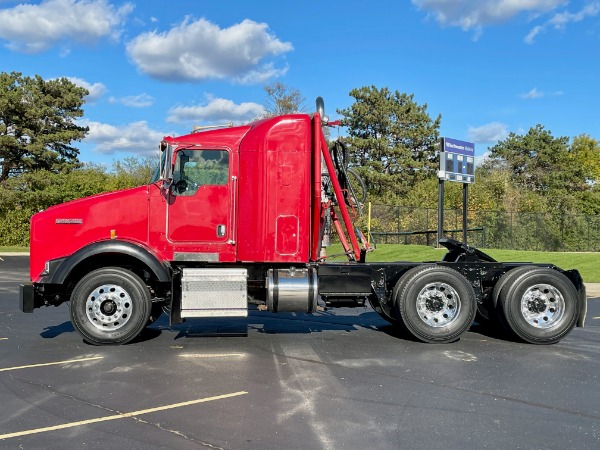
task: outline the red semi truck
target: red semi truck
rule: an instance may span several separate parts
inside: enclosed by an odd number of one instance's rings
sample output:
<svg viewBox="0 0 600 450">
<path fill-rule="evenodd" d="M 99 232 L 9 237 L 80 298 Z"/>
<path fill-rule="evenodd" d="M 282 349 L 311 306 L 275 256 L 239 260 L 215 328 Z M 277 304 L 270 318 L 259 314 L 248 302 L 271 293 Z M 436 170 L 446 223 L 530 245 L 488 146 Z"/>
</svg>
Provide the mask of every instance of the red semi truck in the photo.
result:
<svg viewBox="0 0 600 450">
<path fill-rule="evenodd" d="M 550 264 L 500 263 L 478 250 L 447 238 L 439 242 L 449 250 L 440 262 L 366 262 L 367 249 L 361 244 L 347 207 L 354 203 L 345 183 L 345 168 L 335 164 L 322 130 L 325 122 L 321 105 L 317 113 L 284 115 L 241 126 L 208 130 L 178 137 L 167 137 L 160 143 L 161 163 L 150 185 L 84 198 L 49 208 L 31 217 L 30 283 L 20 287 L 20 308 L 24 312 L 69 301 L 72 324 L 88 343 L 96 344 L 123 344 L 132 340 L 164 311 L 169 313 L 171 326 L 190 318 L 247 316 L 249 305 L 274 313 L 283 311 L 312 312 L 324 307 L 363 307 L 367 301 L 386 320 L 424 342 L 450 342 L 458 339 L 472 324 L 478 311 L 480 323 L 497 322 L 523 341 L 538 344 L 556 343 L 576 326 L 582 326 L 586 312 L 585 287 L 577 270 L 562 270 Z M 326 224 L 333 224 L 348 257 L 348 262 L 329 262 L 321 253 Z"/>
</svg>

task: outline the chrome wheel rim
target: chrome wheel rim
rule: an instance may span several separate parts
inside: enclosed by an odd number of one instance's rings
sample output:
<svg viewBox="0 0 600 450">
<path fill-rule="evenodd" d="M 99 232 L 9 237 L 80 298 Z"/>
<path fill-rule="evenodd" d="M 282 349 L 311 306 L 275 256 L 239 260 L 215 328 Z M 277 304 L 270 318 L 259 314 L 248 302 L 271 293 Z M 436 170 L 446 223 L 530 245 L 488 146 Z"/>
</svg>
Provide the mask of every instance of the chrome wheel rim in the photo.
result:
<svg viewBox="0 0 600 450">
<path fill-rule="evenodd" d="M 555 326 L 563 317 L 565 313 L 565 301 L 563 296 L 558 289 L 551 285 L 547 284 L 537 284 L 529 288 L 524 294 L 521 299 L 521 312 L 523 317 L 528 324 L 536 328 L 545 329 Z"/>
<path fill-rule="evenodd" d="M 429 326 L 436 328 L 446 326 L 453 322 L 460 312 L 460 298 L 456 290 L 451 286 L 445 283 L 437 282 L 428 284 L 418 293 L 416 304 L 417 312 L 421 320 Z"/>
<path fill-rule="evenodd" d="M 121 286 L 110 284 L 106 284 L 97 287 L 89 295 L 86 302 L 86 313 L 87 317 L 93 326 L 103 331 L 114 331 L 120 329 L 130 320 L 133 309 L 133 303 L 128 293 Z"/>
</svg>

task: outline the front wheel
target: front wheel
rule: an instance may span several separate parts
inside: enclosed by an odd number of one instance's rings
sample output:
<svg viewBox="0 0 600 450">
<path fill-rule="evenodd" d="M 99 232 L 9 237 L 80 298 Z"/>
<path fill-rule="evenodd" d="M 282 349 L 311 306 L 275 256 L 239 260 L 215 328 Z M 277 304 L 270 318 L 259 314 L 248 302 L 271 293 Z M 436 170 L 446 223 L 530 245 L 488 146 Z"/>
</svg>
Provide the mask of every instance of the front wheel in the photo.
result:
<svg viewBox="0 0 600 450">
<path fill-rule="evenodd" d="M 72 322 L 76 330 L 83 336 L 84 340 L 94 345 L 109 344 L 124 344 L 134 339 L 148 323 L 152 307 L 150 292 L 144 282 L 135 274 L 122 268 L 113 267 L 99 269 L 92 272 L 83 277 L 77 284 L 71 296 L 70 314 Z"/>
<path fill-rule="evenodd" d="M 406 272 L 400 279 L 394 291 L 395 309 L 397 318 L 412 335 L 425 342 L 434 343 L 442 343 L 455 341 L 469 328 L 473 321 L 476 311 L 476 299 L 473 289 L 465 277 L 455 270 L 442 266 L 418 266 Z"/>
</svg>

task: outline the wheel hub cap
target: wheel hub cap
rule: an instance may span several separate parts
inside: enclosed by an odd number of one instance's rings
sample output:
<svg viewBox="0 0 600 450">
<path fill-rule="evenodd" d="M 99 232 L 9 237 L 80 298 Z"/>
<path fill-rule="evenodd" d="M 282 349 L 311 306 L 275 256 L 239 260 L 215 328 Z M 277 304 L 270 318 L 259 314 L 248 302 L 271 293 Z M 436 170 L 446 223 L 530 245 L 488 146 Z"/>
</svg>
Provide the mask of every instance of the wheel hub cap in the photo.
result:
<svg viewBox="0 0 600 450">
<path fill-rule="evenodd" d="M 420 292 L 417 297 L 416 305 L 419 318 L 428 325 L 432 327 L 441 327 L 449 325 L 456 317 L 460 310 L 460 299 L 456 289 L 445 283 L 429 283 Z"/>
<path fill-rule="evenodd" d="M 117 308 L 116 302 L 109 300 L 108 301 L 104 301 L 101 305 L 101 310 L 103 314 L 108 315 L 113 315 Z"/>
<path fill-rule="evenodd" d="M 430 298 L 426 300 L 426 306 L 428 310 L 435 312 L 437 312 L 443 309 L 444 305 L 443 299 L 439 297 L 436 296 L 435 298 Z"/>
<path fill-rule="evenodd" d="M 133 309 L 131 298 L 127 292 L 121 286 L 109 284 L 100 286 L 90 293 L 86 301 L 86 316 L 95 327 L 104 331 L 114 331 L 124 326 L 130 319 Z"/>
<path fill-rule="evenodd" d="M 526 291 L 521 300 L 521 312 L 524 319 L 532 326 L 536 328 L 549 328 L 554 326 L 563 318 L 565 311 L 565 301 L 560 291 L 551 285 L 545 284 L 539 284 L 531 287 Z"/>
</svg>

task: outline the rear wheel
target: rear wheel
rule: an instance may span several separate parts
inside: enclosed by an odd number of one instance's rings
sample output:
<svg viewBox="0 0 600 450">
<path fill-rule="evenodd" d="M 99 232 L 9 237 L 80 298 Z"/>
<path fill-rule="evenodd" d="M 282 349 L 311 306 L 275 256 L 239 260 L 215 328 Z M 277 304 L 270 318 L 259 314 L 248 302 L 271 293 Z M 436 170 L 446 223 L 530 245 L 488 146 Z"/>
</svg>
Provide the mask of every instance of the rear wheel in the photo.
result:
<svg viewBox="0 0 600 450">
<path fill-rule="evenodd" d="M 533 267 L 528 270 L 523 270 L 511 276 L 500 290 L 498 298 L 500 316 L 504 325 L 519 338 L 527 342 L 535 344 L 549 344 L 556 343 L 572 330 L 578 318 L 577 301 L 577 291 L 569 279 L 561 273 L 553 269 Z"/>
<path fill-rule="evenodd" d="M 445 266 L 420 266 L 412 269 L 402 276 L 394 290 L 395 308 L 397 318 L 412 335 L 425 342 L 440 343 L 455 341 L 469 328 L 473 321 L 476 311 L 476 300 L 474 290 L 464 276 L 456 271 Z"/>
<path fill-rule="evenodd" d="M 152 307 L 150 292 L 144 282 L 135 274 L 125 269 L 115 267 L 98 269 L 86 275 L 76 285 L 71 296 L 70 314 L 72 322 L 75 328 L 87 342 L 97 345 L 104 344 L 124 344 L 134 339 L 148 323 Z"/>
<path fill-rule="evenodd" d="M 501 291 L 507 284 L 511 284 L 513 280 L 521 274 L 531 270 L 532 266 L 520 266 L 510 270 L 500 277 L 489 296 L 484 296 L 484 304 L 478 304 L 478 310 L 476 318 L 480 323 L 492 326 L 493 327 L 498 327 L 502 324 L 502 320 L 499 316 L 499 296 Z"/>
</svg>

